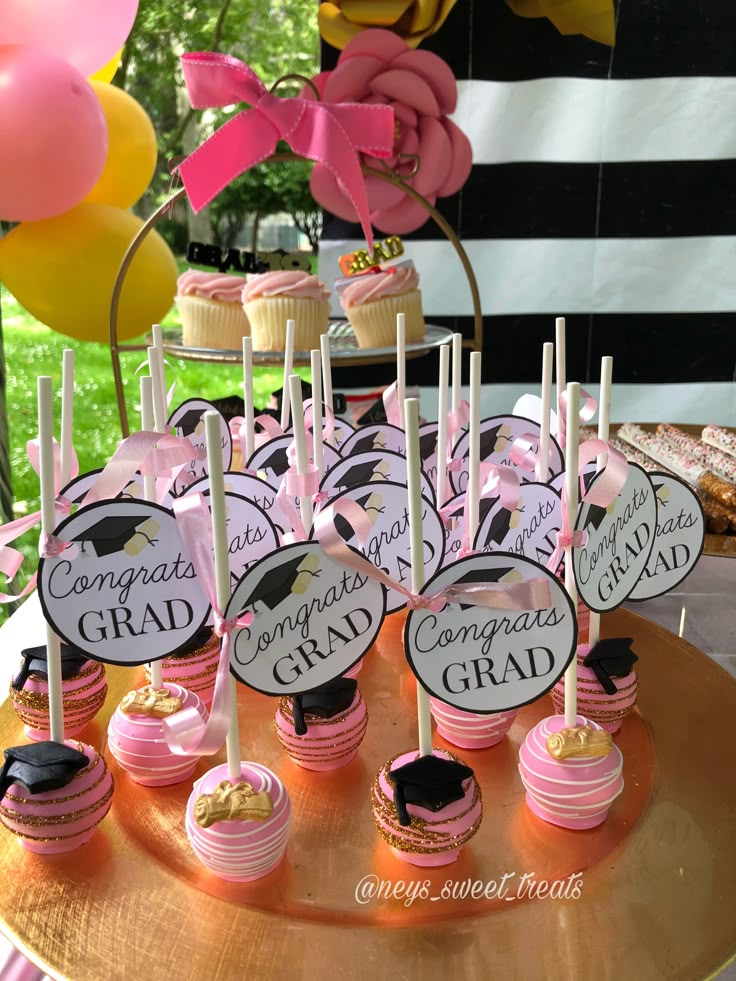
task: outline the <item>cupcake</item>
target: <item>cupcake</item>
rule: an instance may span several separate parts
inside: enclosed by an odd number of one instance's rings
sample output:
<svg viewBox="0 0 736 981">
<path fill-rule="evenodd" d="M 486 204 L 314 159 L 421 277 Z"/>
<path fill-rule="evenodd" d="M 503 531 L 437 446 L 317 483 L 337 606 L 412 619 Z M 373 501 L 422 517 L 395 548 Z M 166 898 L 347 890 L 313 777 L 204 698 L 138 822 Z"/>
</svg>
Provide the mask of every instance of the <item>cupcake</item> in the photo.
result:
<svg viewBox="0 0 736 981">
<path fill-rule="evenodd" d="M 587 644 L 579 645 L 577 649 L 577 703 L 581 714 L 614 735 L 619 730 L 624 719 L 636 705 L 638 684 L 633 665 L 638 658 L 630 649 L 631 638 L 617 638 L 600 641 L 593 647 Z M 557 714 L 564 714 L 564 677 L 554 687 L 550 692 Z"/>
<path fill-rule="evenodd" d="M 215 272 L 189 270 L 180 276 L 177 282 L 177 293 L 176 302 L 182 320 L 184 346 L 212 348 L 240 351 L 242 347 L 242 338 L 251 334 L 248 319 L 243 309 L 241 299 L 244 282 L 243 277 Z"/>
<path fill-rule="evenodd" d="M 344 766 L 354 758 L 367 729 L 367 710 L 355 680 L 342 676 L 303 694 L 281 697 L 275 717 L 276 734 L 284 749 L 294 762 L 305 769 L 327 771 Z"/>
<path fill-rule="evenodd" d="M 354 330 L 360 348 L 393 347 L 396 343 L 396 318 L 398 313 L 405 313 L 405 337 L 407 345 L 423 342 L 425 330 L 419 286 L 419 276 L 413 266 L 401 265 L 360 275 L 346 285 L 340 296 L 340 302 Z"/>
<path fill-rule="evenodd" d="M 281 351 L 285 349 L 287 320 L 292 319 L 295 323 L 295 350 L 304 351 L 319 348 L 321 335 L 327 332 L 329 316 L 329 292 L 316 276 L 298 270 L 286 271 L 276 271 L 249 275 L 242 292 L 242 304 L 250 322 L 254 351 Z"/>
</svg>

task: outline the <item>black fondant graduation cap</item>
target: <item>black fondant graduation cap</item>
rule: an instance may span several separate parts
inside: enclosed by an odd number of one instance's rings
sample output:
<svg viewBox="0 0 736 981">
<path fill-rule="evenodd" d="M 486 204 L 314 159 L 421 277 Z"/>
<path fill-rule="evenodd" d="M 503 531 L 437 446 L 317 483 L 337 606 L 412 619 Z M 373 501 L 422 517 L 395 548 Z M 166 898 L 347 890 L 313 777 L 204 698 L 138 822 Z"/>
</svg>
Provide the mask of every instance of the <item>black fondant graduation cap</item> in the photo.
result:
<svg viewBox="0 0 736 981">
<path fill-rule="evenodd" d="M 0 775 L 0 801 L 4 798 L 9 786 L 14 783 L 20 784 L 32 795 L 63 788 L 68 784 L 74 775 L 89 764 L 89 758 L 73 747 L 54 741 L 44 741 L 5 749 L 5 762 Z"/>
<path fill-rule="evenodd" d="M 265 573 L 260 581 L 243 605 L 244 611 L 254 606 L 258 601 L 273 611 L 290 593 L 303 594 L 307 590 L 312 578 L 319 575 L 319 556 L 312 554 L 300 555 Z"/>
<path fill-rule="evenodd" d="M 179 430 L 184 437 L 189 436 L 194 433 L 202 420 L 205 410 L 206 409 L 201 408 L 197 409 L 191 409 L 184 413 L 174 426 Z"/>
<path fill-rule="evenodd" d="M 489 583 L 501 581 L 505 576 L 514 571 L 512 567 L 492 569 L 482 569 L 469 572 L 459 579 L 456 584 L 475 583 Z M 460 604 L 460 609 L 464 610 L 472 608 L 473 604 Z"/>
<path fill-rule="evenodd" d="M 390 468 L 386 461 L 380 460 L 372 460 L 359 463 L 345 471 L 340 480 L 339 485 L 349 487 L 355 486 L 357 484 L 368 483 L 378 475 L 384 480 Z"/>
<path fill-rule="evenodd" d="M 405 805 L 412 804 L 437 812 L 449 804 L 462 799 L 464 795 L 463 782 L 473 777 L 474 773 L 472 769 L 456 761 L 431 755 L 426 755 L 389 772 L 395 787 L 394 798 L 400 825 L 408 826 L 412 821 Z"/>
<path fill-rule="evenodd" d="M 598 681 L 608 695 L 614 695 L 618 692 L 612 677 L 622 677 L 629 674 L 638 658 L 630 648 L 633 638 L 610 638 L 603 640 L 599 640 L 585 657 L 583 661 L 584 666 L 592 668 Z"/>
<path fill-rule="evenodd" d="M 207 644 L 212 636 L 212 627 L 203 626 L 188 642 L 167 657 L 180 658 L 187 656 Z"/>
<path fill-rule="evenodd" d="M 265 460 L 259 465 L 259 469 L 269 470 L 277 476 L 281 476 L 289 469 L 290 463 L 288 458 L 286 444 L 278 448 Z"/>
<path fill-rule="evenodd" d="M 116 514 L 106 516 L 85 531 L 76 534 L 73 540 L 81 544 L 81 553 L 87 552 L 87 546 L 91 545 L 98 557 L 104 556 L 125 550 L 136 555 L 141 548 L 130 549 L 129 544 L 137 534 L 141 534 L 143 538 L 142 546 L 152 541 L 159 528 L 158 524 L 147 516 Z"/>
<path fill-rule="evenodd" d="M 20 691 L 31 673 L 36 673 L 46 680 L 48 676 L 47 651 L 46 644 L 22 650 L 21 655 L 23 662 L 17 675 L 12 682 L 12 687 Z M 82 667 L 88 659 L 88 655 L 78 649 L 62 644 L 60 650 L 62 679 L 67 680 L 79 674 Z"/>
<path fill-rule="evenodd" d="M 437 443 L 437 433 L 432 431 L 431 431 L 420 436 L 420 459 L 425 460 L 432 456 L 435 451 Z"/>
<path fill-rule="evenodd" d="M 305 735 L 307 731 L 304 715 L 310 715 L 325 719 L 332 718 L 348 709 L 353 702 L 357 688 L 355 679 L 338 677 L 308 692 L 293 696 L 293 708 L 294 730 L 297 735 Z"/>
</svg>

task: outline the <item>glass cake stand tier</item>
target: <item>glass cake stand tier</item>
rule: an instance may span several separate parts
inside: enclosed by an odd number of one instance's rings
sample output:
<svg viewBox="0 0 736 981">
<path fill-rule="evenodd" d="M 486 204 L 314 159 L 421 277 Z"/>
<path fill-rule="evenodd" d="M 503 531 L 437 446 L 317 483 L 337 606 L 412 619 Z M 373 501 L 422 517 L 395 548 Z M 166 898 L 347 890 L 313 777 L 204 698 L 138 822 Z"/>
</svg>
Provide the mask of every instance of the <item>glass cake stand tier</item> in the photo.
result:
<svg viewBox="0 0 736 981">
<path fill-rule="evenodd" d="M 0 929 L 52 977 L 86 981 L 233 981 L 343 976 L 358 981 L 386 978 L 482 981 L 492 977 L 537 981 L 581 981 L 612 972 L 641 981 L 706 977 L 736 952 L 736 850 L 732 841 L 736 803 L 736 751 L 731 722 L 736 716 L 736 684 L 717 664 L 680 638 L 631 612 L 620 610 L 603 617 L 603 636 L 631 636 L 639 656 L 639 709 L 626 719 L 616 740 L 623 753 L 625 786 L 603 826 L 585 832 L 568 831 L 543 824 L 527 809 L 517 767 L 519 746 L 529 729 L 553 709 L 548 696 L 522 709 L 505 742 L 487 751 L 457 751 L 474 768 L 483 792 L 484 823 L 457 863 L 440 869 L 421 869 L 398 862 L 374 831 L 369 804 L 371 783 L 381 763 L 416 744 L 415 686 L 401 654 L 402 614 L 388 619 L 358 678 L 371 720 L 356 760 L 332 774 L 303 772 L 283 755 L 273 729 L 274 700 L 238 686 L 243 758 L 259 761 L 277 771 L 292 797 L 293 823 L 285 860 L 271 876 L 252 884 L 228 884 L 214 878 L 195 861 L 182 827 L 191 781 L 158 790 L 134 785 L 109 757 L 116 784 L 111 811 L 90 843 L 74 853 L 45 859 L 23 851 L 11 834 L 0 828 Z M 500 880 L 508 872 L 514 888 L 524 874 L 551 883 L 582 873 L 579 898 L 452 898 L 452 891 Z M 108 717 L 125 692 L 143 681 L 143 669 L 108 668 L 110 691 L 105 707 L 83 738 L 104 749 Z M 0 709 L 2 747 L 26 741 L 8 701 Z M 222 758 L 199 762 L 196 777 Z M 420 894 L 407 901 L 406 888 Z"/>
<path fill-rule="evenodd" d="M 396 346 L 369 348 L 360 348 L 351 325 L 345 321 L 331 321 L 328 330 L 333 366 L 338 367 L 390 363 L 396 359 Z M 164 331 L 164 349 L 166 353 L 182 359 L 215 363 L 240 363 L 243 351 L 183 346 L 180 328 Z M 449 342 L 453 331 L 443 327 L 426 324 L 424 340 L 420 343 L 406 345 L 406 358 L 412 359 L 425 355 L 431 350 Z M 253 351 L 253 364 L 263 366 L 283 365 L 283 351 Z M 294 362 L 295 366 L 310 366 L 310 351 L 294 351 Z"/>
</svg>

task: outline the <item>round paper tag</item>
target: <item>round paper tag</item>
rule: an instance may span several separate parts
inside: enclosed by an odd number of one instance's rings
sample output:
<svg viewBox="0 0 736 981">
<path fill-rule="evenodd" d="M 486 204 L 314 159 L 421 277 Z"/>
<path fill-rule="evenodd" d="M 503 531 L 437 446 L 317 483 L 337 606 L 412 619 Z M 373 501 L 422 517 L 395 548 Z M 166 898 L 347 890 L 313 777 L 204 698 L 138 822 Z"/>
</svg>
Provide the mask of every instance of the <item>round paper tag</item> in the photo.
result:
<svg viewBox="0 0 736 981">
<path fill-rule="evenodd" d="M 408 505 L 408 490 L 404 485 L 387 482 L 377 482 L 350 488 L 330 501 L 346 498 L 357 502 L 363 507 L 372 525 L 372 532 L 362 547 L 358 544 L 350 524 L 338 515 L 334 521 L 338 532 L 347 543 L 358 550 L 374 565 L 384 570 L 391 578 L 410 589 L 412 583 Z M 445 535 L 442 521 L 429 498 L 422 496 L 422 510 L 425 576 L 431 576 L 441 565 L 444 557 Z M 388 589 L 386 613 L 392 613 L 406 607 L 406 597 L 397 590 Z"/>
<path fill-rule="evenodd" d="M 334 416 L 334 430 L 329 443 L 340 453 L 342 453 L 342 447 L 345 441 L 355 430 L 353 426 L 341 417 Z M 323 417 L 322 424 L 323 430 L 327 423 L 327 418 Z M 293 426 L 290 426 L 286 432 L 293 433 Z M 314 427 L 309 427 L 312 432 Z"/>
<path fill-rule="evenodd" d="M 500 498 L 480 499 L 481 517 L 473 548 L 478 551 L 506 551 L 529 558 L 546 565 L 555 549 L 562 520 L 560 496 L 547 485 L 539 483 L 527 483 L 520 486 L 520 501 L 515 510 L 510 511 L 501 506 Z"/>
<path fill-rule="evenodd" d="M 102 471 L 102 467 L 79 475 L 62 489 L 60 496 L 64 497 L 76 505 L 80 505 L 85 496 L 94 485 Z M 116 499 L 124 499 L 143 500 L 144 481 L 140 474 L 135 474 L 131 480 Z M 172 508 L 174 502 L 168 491 L 160 503 L 168 509 Z"/>
<path fill-rule="evenodd" d="M 462 710 L 482 714 L 506 711 L 534 701 L 554 686 L 574 656 L 577 639 L 577 624 L 572 602 L 558 580 L 539 564 L 508 553 L 484 553 L 459 560 L 444 568 L 429 581 L 421 593 L 431 596 L 452 585 L 465 583 L 541 581 L 549 586 L 549 605 L 546 609 L 524 610 L 497 609 L 449 602 L 439 614 L 425 608 L 409 612 L 404 633 L 405 652 L 412 670 L 424 687 L 443 702 Z"/>
<path fill-rule="evenodd" d="M 173 513 L 153 503 L 115 500 L 91 504 L 64 520 L 55 531 L 57 537 L 72 544 L 57 557 L 40 560 L 38 575 L 39 597 L 45 617 L 62 640 L 101 662 L 124 665 L 136 665 L 162 658 L 187 644 L 207 620 L 209 605 L 184 547 Z"/>
<path fill-rule="evenodd" d="M 239 582 L 228 605 L 226 616 L 230 618 L 250 610 L 255 618 L 251 626 L 232 632 L 231 669 L 238 680 L 254 689 L 270 695 L 285 695 L 305 692 L 343 674 L 361 658 L 374 642 L 385 615 L 385 590 L 378 582 L 331 559 L 315 541 L 287 546 L 257 562 Z"/>
<path fill-rule="evenodd" d="M 225 498 L 231 589 L 254 563 L 266 555 L 278 549 L 280 543 L 275 526 L 264 510 L 240 495 L 226 491 Z M 209 490 L 204 496 L 209 507 Z"/>
<path fill-rule="evenodd" d="M 673 475 L 660 472 L 650 472 L 649 477 L 654 488 L 657 507 L 657 523 L 654 545 L 643 573 L 629 597 L 630 601 L 642 601 L 671 591 L 683 581 L 694 567 L 702 553 L 704 543 L 705 521 L 702 507 L 697 496 L 688 485 Z"/>
<path fill-rule="evenodd" d="M 518 472 L 520 479 L 531 482 L 536 479 L 533 473 L 516 466 L 509 458 L 509 451 L 516 438 L 525 435 L 532 435 L 538 439 L 540 428 L 539 424 L 522 417 L 510 415 L 491 417 L 480 422 L 480 460 L 510 466 Z M 455 445 L 452 454 L 453 459 L 462 461 L 461 470 L 450 472 L 450 480 L 455 493 L 464 492 L 467 486 L 468 476 L 468 460 L 469 432 L 466 430 Z M 550 471 L 554 474 L 558 473 L 564 466 L 562 453 L 556 440 L 550 435 Z M 538 453 L 538 441 L 531 445 L 533 452 Z"/>
<path fill-rule="evenodd" d="M 657 507 L 654 489 L 647 473 L 637 464 L 629 463 L 626 482 L 620 494 L 607 509 L 584 502 L 577 518 L 576 529 L 587 531 L 587 544 L 583 547 L 573 548 L 573 567 L 578 591 L 584 603 L 595 612 L 605 612 L 616 608 L 627 599 L 642 576 L 654 544 L 657 521 Z M 601 479 L 599 474 L 591 483 L 591 488 Z"/>
<path fill-rule="evenodd" d="M 436 490 L 437 472 L 437 423 L 427 423 L 419 428 L 420 454 L 422 468 L 428 479 Z"/>
<path fill-rule="evenodd" d="M 407 472 L 406 457 L 394 452 L 373 450 L 343 458 L 326 472 L 321 484 L 321 490 L 328 492 L 338 492 L 353 486 L 366 484 L 375 481 L 388 481 L 405 485 L 407 481 Z M 434 501 L 434 489 L 423 471 L 421 475 L 422 493 Z"/>
<path fill-rule="evenodd" d="M 292 530 L 289 522 L 282 513 L 279 502 L 277 489 L 265 481 L 253 475 L 240 472 L 229 471 L 224 474 L 225 493 L 233 493 L 243 497 L 265 511 L 281 537 Z M 188 487 L 185 494 L 200 492 L 204 494 L 209 494 L 209 476 L 205 476 Z"/>
<path fill-rule="evenodd" d="M 347 437 L 341 447 L 341 453 L 344 457 L 374 450 L 387 450 L 400 453 L 404 457 L 406 453 L 405 442 L 405 434 L 401 429 L 388 423 L 366 425 L 360 427 Z"/>
<path fill-rule="evenodd" d="M 266 442 L 255 451 L 247 463 L 246 469 L 255 472 L 263 472 L 267 481 L 278 489 L 282 482 L 291 464 L 287 452 L 289 446 L 293 444 L 293 434 L 284 434 Z M 324 467 L 327 469 L 337 464 L 341 458 L 339 453 L 326 443 L 323 448 Z"/>
<path fill-rule="evenodd" d="M 213 404 L 203 399 L 189 399 L 182 404 L 169 416 L 168 427 L 175 429 L 175 436 L 188 437 L 194 446 L 203 453 L 202 459 L 193 460 L 188 463 L 179 474 L 173 486 L 173 495 L 180 495 L 188 485 L 208 472 L 206 456 L 206 440 L 203 416 L 206 411 L 217 410 Z M 232 440 L 229 426 L 223 415 L 219 414 L 223 469 L 227 470 L 231 464 L 232 454 Z"/>
<path fill-rule="evenodd" d="M 445 551 L 443 566 L 447 566 L 457 559 L 461 548 L 464 523 L 464 511 L 465 495 L 456 495 L 443 506 L 442 511 L 444 518 L 443 522 L 445 529 Z"/>
</svg>

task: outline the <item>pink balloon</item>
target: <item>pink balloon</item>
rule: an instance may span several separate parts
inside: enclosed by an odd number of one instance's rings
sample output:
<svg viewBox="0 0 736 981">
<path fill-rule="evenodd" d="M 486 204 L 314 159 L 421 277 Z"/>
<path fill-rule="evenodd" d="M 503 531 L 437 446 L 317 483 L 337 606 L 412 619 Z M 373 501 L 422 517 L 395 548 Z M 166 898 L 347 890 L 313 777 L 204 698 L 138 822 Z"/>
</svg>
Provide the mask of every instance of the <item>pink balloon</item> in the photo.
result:
<svg viewBox="0 0 736 981">
<path fill-rule="evenodd" d="M 0 0 L 0 44 L 27 44 L 46 49 L 67 61 L 87 78 L 106 64 L 122 46 L 131 30 L 136 16 L 139 0 Z"/>
<path fill-rule="evenodd" d="M 0 46 L 0 219 L 15 221 L 42 220 L 65 212 L 80 202 L 96 183 L 104 167 L 107 151 L 107 126 L 101 105 L 89 83 L 78 71 L 66 62 L 42 49 L 19 45 Z"/>
</svg>

